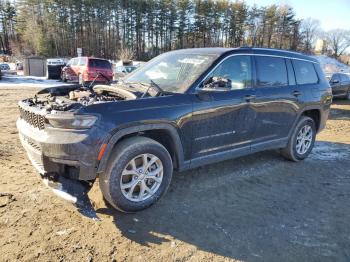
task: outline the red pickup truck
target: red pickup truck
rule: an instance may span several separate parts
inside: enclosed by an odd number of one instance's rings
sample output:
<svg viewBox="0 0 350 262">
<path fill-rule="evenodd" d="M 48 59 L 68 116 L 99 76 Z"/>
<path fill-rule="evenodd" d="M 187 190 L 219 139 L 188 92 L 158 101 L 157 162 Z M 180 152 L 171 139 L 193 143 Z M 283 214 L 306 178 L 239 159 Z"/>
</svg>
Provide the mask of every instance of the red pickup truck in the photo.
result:
<svg viewBox="0 0 350 262">
<path fill-rule="evenodd" d="M 77 57 L 71 59 L 62 70 L 61 74 L 61 78 L 64 82 L 68 81 L 77 82 L 83 86 L 88 85 L 95 80 L 95 83 L 107 83 L 113 79 L 113 72 L 111 63 L 108 60 L 99 58 L 91 57 Z"/>
</svg>

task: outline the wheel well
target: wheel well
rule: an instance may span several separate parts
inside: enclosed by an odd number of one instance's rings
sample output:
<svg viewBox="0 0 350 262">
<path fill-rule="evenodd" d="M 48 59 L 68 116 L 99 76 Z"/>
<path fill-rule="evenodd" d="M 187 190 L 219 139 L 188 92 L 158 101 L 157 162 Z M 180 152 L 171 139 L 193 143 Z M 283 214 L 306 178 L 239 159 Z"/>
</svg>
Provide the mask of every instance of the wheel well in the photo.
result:
<svg viewBox="0 0 350 262">
<path fill-rule="evenodd" d="M 122 137 L 118 140 L 117 144 L 124 139 L 136 136 L 142 136 L 150 138 L 156 141 L 161 144 L 166 148 L 170 155 L 172 159 L 173 165 L 175 169 L 179 167 L 179 159 L 177 153 L 175 142 L 171 135 L 170 135 L 169 131 L 162 129 L 151 129 L 153 130 L 148 130 L 140 132 L 131 133 L 126 135 Z"/>
<path fill-rule="evenodd" d="M 304 114 L 301 115 L 307 116 L 311 118 L 315 121 L 316 129 L 318 132 L 320 125 L 320 111 L 317 109 L 311 109 L 313 110 L 308 110 L 302 113 Z"/>
</svg>

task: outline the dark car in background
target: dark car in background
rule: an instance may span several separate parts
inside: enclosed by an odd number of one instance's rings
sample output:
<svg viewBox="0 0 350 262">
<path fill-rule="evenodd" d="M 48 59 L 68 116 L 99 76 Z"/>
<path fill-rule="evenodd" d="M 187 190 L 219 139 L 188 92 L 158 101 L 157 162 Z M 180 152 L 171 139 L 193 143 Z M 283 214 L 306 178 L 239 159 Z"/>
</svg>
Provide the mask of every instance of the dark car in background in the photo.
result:
<svg viewBox="0 0 350 262">
<path fill-rule="evenodd" d="M 324 128 L 329 114 L 332 97 L 331 89 L 317 60 L 298 53 L 273 49 L 253 48 L 200 48 L 173 51 L 160 55 L 113 85 L 98 85 L 89 90 L 75 87 L 48 88 L 36 96 L 19 102 L 20 115 L 17 124 L 21 141 L 31 161 L 44 178 L 57 182 L 64 178 L 70 181 L 84 181 L 90 184 L 97 178 L 105 199 L 117 209 L 127 212 L 139 211 L 155 203 L 166 191 L 172 178 L 173 170 L 180 171 L 265 150 L 278 149 L 286 159 L 297 162 L 306 158 L 313 148 L 316 134 Z"/>
<path fill-rule="evenodd" d="M 46 69 L 46 73 L 47 79 L 60 79 L 62 71 L 62 69 L 65 65 L 66 64 L 64 59 L 62 58 L 50 58 L 46 60 L 46 64 L 47 68 Z"/>
<path fill-rule="evenodd" d="M 108 83 L 113 80 L 113 72 L 111 63 L 106 59 L 91 57 L 77 57 L 71 59 L 63 69 L 62 68 L 61 78 L 64 82 L 69 81 L 74 82 L 78 82 L 82 85 L 88 85 L 92 82 L 97 83 Z"/>
<path fill-rule="evenodd" d="M 330 84 L 332 89 L 333 96 L 336 98 L 344 98 L 350 100 L 350 77 L 348 74 L 342 73 L 337 73 L 333 74 L 330 80 Z"/>
</svg>

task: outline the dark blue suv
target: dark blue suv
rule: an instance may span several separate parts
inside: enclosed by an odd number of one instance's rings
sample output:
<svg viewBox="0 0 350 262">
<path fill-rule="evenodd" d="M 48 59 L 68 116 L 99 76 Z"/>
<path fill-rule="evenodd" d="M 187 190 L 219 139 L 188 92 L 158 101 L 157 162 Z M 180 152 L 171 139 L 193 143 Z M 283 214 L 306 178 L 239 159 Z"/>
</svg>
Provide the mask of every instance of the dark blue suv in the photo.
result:
<svg viewBox="0 0 350 262">
<path fill-rule="evenodd" d="M 307 157 L 313 148 L 316 134 L 325 127 L 332 100 L 332 91 L 316 59 L 298 53 L 272 49 L 254 48 L 199 48 L 173 51 L 160 55 L 112 86 L 100 85 L 87 87 L 69 86 L 42 90 L 36 97 L 19 101 L 20 117 L 17 122 L 21 140 L 31 160 L 45 179 L 58 182 L 62 180 L 94 182 L 97 177 L 105 199 L 114 207 L 126 212 L 134 212 L 145 208 L 157 201 L 169 186 L 174 169 L 180 171 L 268 149 L 279 149 L 284 157 L 293 161 L 300 161 Z"/>
</svg>

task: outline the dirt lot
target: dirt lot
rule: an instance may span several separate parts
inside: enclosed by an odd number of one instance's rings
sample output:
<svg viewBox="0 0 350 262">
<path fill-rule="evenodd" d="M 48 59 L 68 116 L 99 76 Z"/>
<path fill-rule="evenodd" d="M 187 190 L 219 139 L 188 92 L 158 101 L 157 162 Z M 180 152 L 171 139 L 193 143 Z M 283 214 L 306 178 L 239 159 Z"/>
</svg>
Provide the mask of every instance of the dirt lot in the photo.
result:
<svg viewBox="0 0 350 262">
<path fill-rule="evenodd" d="M 97 221 L 83 215 L 72 205 L 56 197 L 39 179 L 20 145 L 15 125 L 17 114 L 16 101 L 32 95 L 36 89 L 0 88 L 0 175 L 0 261 L 183 261 L 241 260 L 246 261 L 350 261 L 350 102 L 335 101 L 327 128 L 318 137 L 318 141 L 312 155 L 305 162 L 295 163 L 285 161 L 274 150 L 195 169 L 175 176 L 167 194 L 158 204 L 141 213 L 128 215 L 115 211 L 105 205 L 96 185 L 90 193 L 96 213 L 101 220 Z"/>
</svg>

